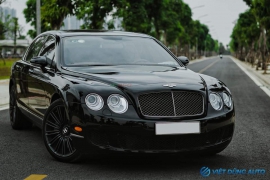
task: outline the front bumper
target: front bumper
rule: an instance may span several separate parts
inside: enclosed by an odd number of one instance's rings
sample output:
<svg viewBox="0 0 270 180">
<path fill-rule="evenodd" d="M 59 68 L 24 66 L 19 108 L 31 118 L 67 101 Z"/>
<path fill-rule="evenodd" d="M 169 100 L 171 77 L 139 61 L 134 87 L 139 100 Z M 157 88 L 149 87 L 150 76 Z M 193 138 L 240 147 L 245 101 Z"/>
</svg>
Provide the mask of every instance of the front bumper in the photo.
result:
<svg viewBox="0 0 270 180">
<path fill-rule="evenodd" d="M 199 121 L 201 128 L 201 134 L 173 135 L 155 135 L 155 123 L 161 121 L 127 118 L 115 118 L 111 116 L 96 116 L 90 113 L 87 107 L 82 104 L 75 108 L 73 107 L 70 111 L 71 129 L 75 126 L 80 126 L 83 130 L 80 134 L 72 130 L 72 134 L 80 135 L 71 137 L 76 148 L 83 151 L 89 152 L 104 149 L 105 150 L 129 152 L 159 153 L 188 152 L 212 149 L 223 147 L 226 147 L 230 142 L 232 138 L 234 130 L 235 118 L 234 109 L 222 115 L 190 120 L 180 120 L 177 122 L 182 122 Z"/>
</svg>

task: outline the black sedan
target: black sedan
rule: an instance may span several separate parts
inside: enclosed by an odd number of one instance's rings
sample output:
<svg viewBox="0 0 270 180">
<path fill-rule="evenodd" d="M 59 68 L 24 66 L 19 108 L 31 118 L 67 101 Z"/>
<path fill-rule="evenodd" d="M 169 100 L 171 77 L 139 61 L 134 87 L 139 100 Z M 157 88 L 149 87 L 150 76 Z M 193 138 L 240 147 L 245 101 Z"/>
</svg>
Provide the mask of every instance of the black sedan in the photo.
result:
<svg viewBox="0 0 270 180">
<path fill-rule="evenodd" d="M 188 58 L 182 56 L 177 58 L 159 41 L 150 36 L 142 34 L 116 31 L 52 31 L 46 32 L 36 37 L 21 60 L 14 63 L 10 80 L 10 121 L 13 129 L 23 129 L 35 125 L 41 128 L 45 145 L 50 154 L 59 161 L 70 162 L 78 160 L 85 153 L 91 154 L 112 152 L 135 153 L 193 153 L 209 155 L 219 153 L 227 147 L 233 136 L 235 120 L 235 112 L 231 93 L 225 84 L 215 78 L 193 72 L 186 67 L 189 62 Z"/>
</svg>

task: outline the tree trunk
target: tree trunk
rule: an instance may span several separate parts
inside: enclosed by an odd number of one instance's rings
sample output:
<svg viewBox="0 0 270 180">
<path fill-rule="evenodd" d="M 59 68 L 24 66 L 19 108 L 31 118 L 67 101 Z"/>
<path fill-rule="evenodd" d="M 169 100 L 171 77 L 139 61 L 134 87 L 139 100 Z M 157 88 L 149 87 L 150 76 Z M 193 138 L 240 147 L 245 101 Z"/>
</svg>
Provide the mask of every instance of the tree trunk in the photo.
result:
<svg viewBox="0 0 270 180">
<path fill-rule="evenodd" d="M 254 52 L 255 50 L 255 41 L 253 41 L 252 44 L 250 56 L 250 61 L 252 68 L 253 68 L 255 60 Z"/>
<path fill-rule="evenodd" d="M 238 58 L 242 61 L 243 61 L 243 57 L 242 59 L 243 55 L 243 47 L 241 45 L 240 50 L 240 58 Z"/>
<path fill-rule="evenodd" d="M 14 31 L 13 29 L 14 36 L 14 53 L 13 54 L 15 55 L 17 51 L 16 49 L 17 41 L 17 36 L 18 22 L 18 18 L 14 18 Z"/>
<path fill-rule="evenodd" d="M 161 34 L 160 33 L 160 29 L 156 18 L 154 18 L 154 25 L 155 27 L 156 37 L 159 41 L 160 39 Z"/>
<path fill-rule="evenodd" d="M 168 46 L 166 36 L 166 35 L 167 34 L 165 30 L 163 35 L 164 39 L 164 43 L 167 48 Z"/>
<path fill-rule="evenodd" d="M 2 56 L 2 49 L 0 49 L 0 58 L 3 60 L 4 64 L 5 66 L 6 64 L 5 58 Z"/>
<path fill-rule="evenodd" d="M 259 56 L 258 61 L 256 69 L 256 70 L 260 69 L 258 68 L 261 67 L 261 58 L 263 58 L 262 53 L 262 43 L 261 43 L 263 36 L 262 38 L 263 34 L 262 27 L 261 29 L 259 40 L 258 42 L 259 44 L 259 48 L 260 58 Z"/>
<path fill-rule="evenodd" d="M 267 66 L 266 51 L 267 46 L 266 39 L 267 41 L 266 34 L 266 33 L 264 29 L 263 30 L 263 62 L 264 66 L 263 71 L 264 69 L 264 74 L 268 73 L 267 72 Z"/>
</svg>

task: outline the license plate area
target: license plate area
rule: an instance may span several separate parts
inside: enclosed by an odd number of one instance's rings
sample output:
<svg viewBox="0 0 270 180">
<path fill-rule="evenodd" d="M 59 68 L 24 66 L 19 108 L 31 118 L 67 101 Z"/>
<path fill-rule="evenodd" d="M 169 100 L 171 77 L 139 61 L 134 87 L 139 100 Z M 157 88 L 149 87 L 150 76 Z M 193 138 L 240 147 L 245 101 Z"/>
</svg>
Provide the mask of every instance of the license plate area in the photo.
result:
<svg viewBox="0 0 270 180">
<path fill-rule="evenodd" d="M 156 123 L 155 126 L 155 134 L 158 135 L 167 135 L 184 134 L 200 134 L 200 122 L 163 122 L 161 123 Z"/>
</svg>

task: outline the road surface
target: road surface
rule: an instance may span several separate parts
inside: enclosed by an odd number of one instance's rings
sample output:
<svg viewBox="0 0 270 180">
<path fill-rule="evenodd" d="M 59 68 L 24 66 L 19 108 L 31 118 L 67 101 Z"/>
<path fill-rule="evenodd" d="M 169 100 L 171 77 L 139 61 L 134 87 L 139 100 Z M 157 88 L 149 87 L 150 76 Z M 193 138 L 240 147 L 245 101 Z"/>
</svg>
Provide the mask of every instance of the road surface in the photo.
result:
<svg viewBox="0 0 270 180">
<path fill-rule="evenodd" d="M 158 180 L 173 179 L 231 179 L 270 179 L 270 97 L 265 94 L 228 56 L 223 59 L 215 58 L 192 64 L 188 66 L 192 70 L 215 77 L 223 81 L 230 89 L 233 95 L 236 111 L 236 127 L 234 137 L 228 148 L 218 155 L 211 157 L 180 157 L 156 156 L 152 157 L 138 156 L 128 156 L 112 157 L 110 156 L 93 160 L 86 158 L 83 162 L 75 164 L 68 164 L 55 161 L 48 153 L 43 143 L 40 130 L 36 128 L 28 130 L 18 131 L 12 130 L 9 123 L 8 110 L 0 111 L 0 179 L 23 179 L 33 174 L 37 174 L 36 178 L 48 176 L 44 179 L 108 179 L 112 180 L 137 179 L 141 180 L 152 179 Z M 225 174 L 217 175 L 211 173 L 209 177 L 205 178 L 200 174 L 201 167 L 208 167 L 211 169 L 227 169 L 236 170 L 263 169 L 266 171 L 264 175 L 244 175 L 240 174 L 232 175 Z"/>
</svg>

